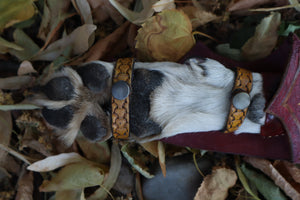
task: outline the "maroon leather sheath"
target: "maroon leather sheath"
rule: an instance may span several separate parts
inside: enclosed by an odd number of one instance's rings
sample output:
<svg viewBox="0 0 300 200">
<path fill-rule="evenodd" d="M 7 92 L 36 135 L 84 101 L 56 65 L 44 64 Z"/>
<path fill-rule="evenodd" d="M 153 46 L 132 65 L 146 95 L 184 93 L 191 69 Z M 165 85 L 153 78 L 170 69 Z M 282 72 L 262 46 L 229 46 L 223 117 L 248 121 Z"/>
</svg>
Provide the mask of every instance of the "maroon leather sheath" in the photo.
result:
<svg viewBox="0 0 300 200">
<path fill-rule="evenodd" d="M 260 60 L 252 62 L 240 62 L 232 60 L 216 54 L 204 45 L 198 42 L 194 47 L 182 60 L 183 61 L 190 57 L 205 57 L 217 60 L 229 68 L 241 67 L 252 71 L 262 73 L 264 80 L 264 93 L 267 101 L 266 110 L 267 115 L 265 125 L 262 126 L 260 134 L 254 134 L 244 133 L 237 135 L 230 133 L 225 133 L 217 131 L 189 133 L 179 134 L 175 136 L 163 139 L 164 142 L 182 146 L 187 146 L 200 149 L 229 153 L 262 157 L 272 159 L 283 159 L 292 161 L 296 163 L 300 163 L 300 39 L 295 35 L 291 35 L 282 45 L 269 56 Z"/>
</svg>

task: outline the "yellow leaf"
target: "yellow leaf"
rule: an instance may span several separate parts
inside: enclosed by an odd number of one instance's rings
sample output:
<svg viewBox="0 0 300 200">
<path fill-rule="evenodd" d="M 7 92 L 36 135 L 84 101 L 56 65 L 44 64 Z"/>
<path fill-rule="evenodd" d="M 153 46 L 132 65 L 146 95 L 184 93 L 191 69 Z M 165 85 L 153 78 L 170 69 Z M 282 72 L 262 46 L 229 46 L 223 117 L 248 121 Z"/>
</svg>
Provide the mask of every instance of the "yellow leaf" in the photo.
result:
<svg viewBox="0 0 300 200">
<path fill-rule="evenodd" d="M 14 24 L 19 22 L 24 21 L 32 17 L 35 13 L 35 8 L 33 4 L 33 0 L 4 0 L 0 1 L 0 14 L 1 12 L 0 19 L 0 32 L 5 28 L 6 28 Z"/>
<path fill-rule="evenodd" d="M 175 10 L 165 10 L 155 16 L 150 18 L 143 24 L 141 29 L 139 29 L 138 34 L 136 38 L 136 48 L 138 51 L 138 58 L 143 61 L 177 61 L 187 53 L 191 49 L 195 42 L 192 35 L 192 26 L 188 16 L 181 11 Z"/>
</svg>

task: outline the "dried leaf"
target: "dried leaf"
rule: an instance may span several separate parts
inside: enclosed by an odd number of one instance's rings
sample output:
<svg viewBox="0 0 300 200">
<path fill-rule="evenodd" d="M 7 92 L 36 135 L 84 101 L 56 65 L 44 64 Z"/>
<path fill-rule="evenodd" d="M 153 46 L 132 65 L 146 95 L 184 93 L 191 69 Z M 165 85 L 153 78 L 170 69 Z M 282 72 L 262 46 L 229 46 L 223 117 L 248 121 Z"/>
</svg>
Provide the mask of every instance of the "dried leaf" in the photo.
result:
<svg viewBox="0 0 300 200">
<path fill-rule="evenodd" d="M 21 51 L 24 49 L 20 46 L 19 46 L 16 44 L 12 42 L 9 42 L 1 37 L 0 38 L 0 52 L 1 54 L 5 54 L 5 53 L 9 52 L 9 49 L 13 49 L 16 50 Z"/>
<path fill-rule="evenodd" d="M 133 23 L 133 24 L 140 25 L 146 21 L 147 19 L 153 15 L 154 11 L 152 7 L 152 5 L 158 0 L 142 0 L 143 8 L 143 10 L 139 12 L 136 12 L 132 11 L 125 7 L 116 0 L 109 0 L 109 1 L 125 18 L 129 21 Z"/>
<path fill-rule="evenodd" d="M 276 185 L 262 174 L 258 173 L 255 171 L 245 166 L 247 165 L 243 164 L 242 163 L 241 169 L 250 182 L 252 182 L 256 187 L 259 192 L 264 196 L 266 200 L 287 200 L 286 196 L 284 195 Z"/>
<path fill-rule="evenodd" d="M 17 184 L 18 188 L 17 191 L 17 195 L 15 199 L 16 200 L 33 200 L 33 192 L 34 188 L 33 181 L 33 172 L 29 172 L 24 169 L 26 168 L 23 168 L 22 173 L 23 173 L 20 177 Z"/>
<path fill-rule="evenodd" d="M 298 0 L 289 0 L 289 2 L 291 5 L 295 5 L 294 9 L 295 8 L 299 13 L 300 11 L 300 4 Z M 296 5 L 297 5 L 297 6 L 296 7 Z"/>
<path fill-rule="evenodd" d="M 86 54 L 79 59 L 71 63 L 72 65 L 76 65 L 81 63 L 83 62 L 87 62 L 101 59 L 107 54 L 112 52 L 120 42 L 120 40 L 124 39 L 124 35 L 129 26 L 130 22 L 126 22 L 118 28 L 112 33 L 103 39 L 99 40 L 96 44 L 92 46 Z"/>
<path fill-rule="evenodd" d="M 0 1 L 0 11 L 1 15 L 0 22 L 0 32 L 2 32 L 4 28 L 6 28 L 14 24 L 19 22 L 24 21 L 32 17 L 35 13 L 35 8 L 33 4 L 33 0 L 15 0 L 13 1 Z"/>
<path fill-rule="evenodd" d="M 30 62 L 26 60 L 25 60 L 20 64 L 20 68 L 19 66 L 17 73 L 19 77 L 20 76 L 32 73 L 37 73 L 37 72 L 33 67 L 31 63 L 32 62 Z"/>
<path fill-rule="evenodd" d="M 79 189 L 77 190 L 69 190 L 57 191 L 55 194 L 55 200 L 64 200 L 68 199 L 73 200 L 83 200 L 85 199 L 84 197 L 84 193 L 83 189 Z M 83 199 L 82 198 L 83 195 Z"/>
<path fill-rule="evenodd" d="M 40 24 L 39 30 L 38 37 L 46 41 L 46 45 L 47 45 L 57 32 L 59 29 L 63 24 L 64 20 L 68 18 L 71 15 L 67 13 L 70 4 L 70 0 L 63 0 L 65 1 L 57 0 L 45 0 L 43 8 L 44 7 L 41 25 Z"/>
<path fill-rule="evenodd" d="M 158 141 L 150 141 L 152 142 L 141 143 L 140 145 L 147 151 L 152 155 L 157 158 L 158 158 Z"/>
<path fill-rule="evenodd" d="M 293 199 L 300 199 L 300 193 L 294 188 L 293 187 L 277 170 L 272 164 L 270 161 L 263 159 L 256 158 L 252 157 L 245 157 L 244 160 L 249 163 L 256 168 L 259 169 L 271 178 L 277 186 L 279 186 L 287 195 Z"/>
<path fill-rule="evenodd" d="M 166 176 L 166 170 L 165 155 L 165 148 L 163 142 L 159 141 L 158 142 L 158 147 L 157 145 L 158 150 L 158 154 L 159 162 L 162 172 L 165 178 Z"/>
<path fill-rule="evenodd" d="M 202 8 L 197 8 L 193 6 L 185 6 L 180 8 L 184 13 L 188 15 L 189 19 L 190 19 L 192 24 L 192 28 L 195 29 L 200 26 L 204 25 L 210 22 L 221 18 L 212 13 L 207 11 Z"/>
<path fill-rule="evenodd" d="M 264 18 L 261 22 L 256 28 L 256 30 L 254 36 L 249 39 L 244 45 L 242 48 L 242 55 L 244 59 L 249 60 L 256 60 L 262 58 L 263 58 L 269 55 L 275 47 L 277 42 L 278 37 L 278 33 L 277 33 L 280 23 L 281 18 L 281 14 L 280 13 L 272 12 L 268 17 Z"/>
<path fill-rule="evenodd" d="M 159 1 L 154 4 L 153 4 L 152 8 L 153 8 L 155 12 L 160 12 L 164 10 L 166 10 L 175 9 L 176 7 L 176 6 L 174 2 L 174 0 L 159 0 Z"/>
<path fill-rule="evenodd" d="M 93 21 L 91 9 L 89 4 L 87 0 L 72 0 L 72 2 L 74 6 L 80 14 L 82 18 L 82 21 L 86 24 L 93 24 Z"/>
<path fill-rule="evenodd" d="M 252 8 L 256 6 L 258 6 L 271 2 L 273 2 L 273 0 L 239 0 L 237 1 L 232 1 L 228 6 L 228 11 L 233 12 L 231 11 L 243 10 Z"/>
<path fill-rule="evenodd" d="M 111 162 L 108 176 L 106 178 L 100 188 L 94 192 L 91 196 L 89 196 L 88 200 L 105 200 L 108 194 L 108 191 L 113 187 L 117 180 L 121 168 L 122 160 L 120 150 L 117 143 L 114 142 L 112 146 L 111 153 Z"/>
<path fill-rule="evenodd" d="M 91 5 L 92 11 L 95 21 L 99 22 L 97 23 L 101 23 L 103 22 L 109 18 L 112 18 L 115 23 L 119 25 L 120 25 L 123 23 L 124 19 L 123 17 L 108 0 L 88 0 L 89 4 Z M 126 8 L 128 8 L 132 2 L 132 0 L 118 0 L 119 3 Z"/>
<path fill-rule="evenodd" d="M 17 89 L 24 88 L 24 86 L 29 84 L 29 83 L 33 81 L 33 77 L 31 76 L 11 76 L 13 77 L 4 78 L 0 78 L 0 89 L 5 89 L 12 90 Z"/>
<path fill-rule="evenodd" d="M 150 160 L 149 158 L 145 156 L 142 152 L 137 150 L 134 146 L 127 144 L 121 148 L 121 150 L 124 156 L 132 166 L 134 168 L 141 174 L 145 177 L 148 178 L 153 178 L 154 176 L 149 172 L 149 168 L 146 166 L 146 162 L 149 162 Z"/>
<path fill-rule="evenodd" d="M 81 189 L 86 187 L 90 187 L 100 185 L 102 184 L 104 177 L 104 171 L 100 168 L 85 162 L 80 162 L 76 163 L 70 164 L 61 169 L 55 177 L 53 177 L 50 181 L 46 180 L 42 184 L 39 189 L 42 192 L 58 191 L 67 190 L 72 190 Z"/>
<path fill-rule="evenodd" d="M 35 60 L 41 60 L 52 61 L 54 60 L 61 55 L 62 55 L 66 48 L 71 48 L 72 50 L 73 55 L 76 55 L 81 54 L 88 50 L 89 46 L 90 48 L 89 39 L 90 35 L 95 31 L 97 27 L 95 25 L 89 24 L 85 24 L 75 29 L 71 34 L 66 36 L 61 39 L 56 41 L 48 46 L 45 50 L 41 52 L 32 59 Z"/>
<path fill-rule="evenodd" d="M 107 143 L 108 142 L 91 142 L 82 136 L 77 136 L 76 140 L 79 146 L 83 153 L 85 158 L 94 162 L 99 163 L 105 164 L 110 162 L 110 156 L 111 158 L 110 151 L 109 147 Z"/>
<path fill-rule="evenodd" d="M 136 39 L 137 40 L 136 47 L 138 51 L 138 58 L 143 61 L 177 61 L 189 51 L 195 43 L 192 34 L 192 26 L 189 19 L 182 11 L 172 10 L 166 10 L 162 12 L 146 21 L 139 30 Z"/>
<path fill-rule="evenodd" d="M 235 185 L 237 178 L 236 174 L 233 170 L 225 168 L 218 168 L 213 170 L 211 175 L 207 175 L 204 179 L 194 198 L 194 200 L 217 200 L 226 199 L 226 198 L 228 194 L 228 189 Z"/>
<path fill-rule="evenodd" d="M 51 171 L 60 167 L 62 167 L 69 164 L 80 162 L 86 162 L 88 161 L 77 153 L 73 152 L 71 153 L 62 153 L 58 155 L 52 156 L 50 156 L 42 160 L 36 162 L 27 167 L 27 169 L 32 171 L 41 172 Z"/>
<path fill-rule="evenodd" d="M 289 162 L 285 161 L 284 160 L 284 164 L 287 169 L 288 170 L 290 174 L 296 182 L 300 183 L 300 169 L 295 165 Z"/>
<path fill-rule="evenodd" d="M 12 123 L 11 114 L 10 112 L 0 111 L 0 143 L 6 146 L 8 146 L 10 141 L 12 129 Z M 0 166 L 5 166 L 6 160 L 7 152 L 1 149 L 0 150 Z"/>
<path fill-rule="evenodd" d="M 13 34 L 13 37 L 15 41 L 15 45 L 16 44 L 22 48 L 22 50 L 13 49 L 9 49 L 9 53 L 12 55 L 16 56 L 19 60 L 23 61 L 24 60 L 30 60 L 39 50 L 40 49 L 38 45 L 25 33 L 20 29 L 16 29 Z"/>
</svg>

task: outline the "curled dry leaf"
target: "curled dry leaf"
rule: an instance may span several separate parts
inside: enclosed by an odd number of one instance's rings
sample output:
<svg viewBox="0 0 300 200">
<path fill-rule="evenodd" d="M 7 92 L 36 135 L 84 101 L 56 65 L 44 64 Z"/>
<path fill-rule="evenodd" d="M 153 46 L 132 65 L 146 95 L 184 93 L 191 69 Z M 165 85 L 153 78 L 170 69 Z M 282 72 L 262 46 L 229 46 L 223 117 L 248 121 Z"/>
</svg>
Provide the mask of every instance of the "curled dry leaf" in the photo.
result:
<svg viewBox="0 0 300 200">
<path fill-rule="evenodd" d="M 76 163 L 70 164 L 61 169 L 55 177 L 53 177 L 50 181 L 46 180 L 42 182 L 44 183 L 39 188 L 41 192 L 59 191 L 66 190 L 72 190 L 81 189 L 86 187 L 90 187 L 100 185 L 102 185 L 103 180 L 105 175 L 103 170 L 100 168 L 96 166 L 90 164 L 86 162 L 80 162 Z"/>
<path fill-rule="evenodd" d="M 88 50 L 91 44 L 89 42 L 89 38 L 96 29 L 97 28 L 95 25 L 89 24 L 85 24 L 77 28 L 70 34 L 69 35 L 65 36 L 61 39 L 56 41 L 48 46 L 45 50 L 41 52 L 37 55 L 33 57 L 33 60 L 44 60 L 51 61 L 55 60 L 58 56 L 62 55 L 66 48 L 70 48 L 72 49 L 72 53 L 73 55 L 77 55 L 83 53 Z"/>
<path fill-rule="evenodd" d="M 268 56 L 276 46 L 278 37 L 278 29 L 281 22 L 281 14 L 276 12 L 272 12 L 269 16 L 264 18 L 256 28 L 256 30 L 254 36 L 252 37 L 243 45 L 242 50 L 242 55 L 244 59 L 249 60 L 256 60 Z"/>
<path fill-rule="evenodd" d="M 192 24 L 192 28 L 195 29 L 200 26 L 208 23 L 215 20 L 219 19 L 221 18 L 212 13 L 207 11 L 203 8 L 199 8 L 192 6 L 185 6 L 180 8 L 185 14 L 187 14 L 190 19 Z"/>
<path fill-rule="evenodd" d="M 166 10 L 149 19 L 143 24 L 141 29 L 139 29 L 138 34 L 136 38 L 136 48 L 138 52 L 138 59 L 145 61 L 177 61 L 183 56 L 191 49 L 195 42 L 192 33 L 192 26 L 188 16 L 181 11 L 175 10 Z"/>
<path fill-rule="evenodd" d="M 93 21 L 91 9 L 89 4 L 87 0 L 72 0 L 72 3 L 76 9 L 78 13 L 80 13 L 82 20 L 85 24 L 93 24 Z"/>
<path fill-rule="evenodd" d="M 100 40 L 90 48 L 88 52 L 76 61 L 70 63 L 71 65 L 75 65 L 80 64 L 83 62 L 87 62 L 102 59 L 108 54 L 116 50 L 116 48 L 120 47 L 118 46 L 124 39 L 124 35 L 126 35 L 126 32 L 130 24 L 129 22 L 126 22 L 123 24 L 112 33 L 103 39 Z"/>
<path fill-rule="evenodd" d="M 83 153 L 85 158 L 87 158 L 87 159 L 97 163 L 105 164 L 110 162 L 111 154 L 110 149 L 107 143 L 108 142 L 91 142 L 86 139 L 82 136 L 80 136 L 76 138 L 76 141 L 78 144 Z"/>
<path fill-rule="evenodd" d="M 123 17 L 118 11 L 109 1 L 110 0 L 88 0 L 92 10 L 93 16 L 96 22 L 101 23 L 108 19 L 108 18 L 112 18 L 115 23 L 116 21 L 116 24 L 120 25 L 123 23 L 124 19 Z M 126 8 L 128 8 L 132 2 L 132 0 L 118 0 L 118 4 L 119 3 Z"/>
<path fill-rule="evenodd" d="M 89 196 L 88 200 L 97 200 L 106 199 L 109 190 L 113 187 L 116 182 L 119 175 L 119 173 L 121 169 L 122 159 L 121 155 L 120 150 L 117 143 L 115 141 L 112 146 L 111 153 L 111 161 L 110 165 L 109 174 L 108 175 L 99 189 L 94 192 L 91 196 Z"/>
<path fill-rule="evenodd" d="M 252 157 L 245 157 L 245 161 L 249 163 L 256 168 L 259 169 L 267 175 L 274 181 L 276 185 L 280 187 L 287 195 L 293 199 L 300 199 L 300 193 L 284 178 L 272 164 L 270 161 L 263 159 L 256 158 Z"/>
<path fill-rule="evenodd" d="M 2 32 L 4 28 L 6 28 L 14 24 L 19 22 L 24 21 L 32 17 L 35 13 L 35 8 L 33 4 L 33 0 L 24 0 L 6 1 L 2 1 L 4 0 L 0 1 L 0 11 L 1 15 L 0 22 L 0 32 Z"/>
<path fill-rule="evenodd" d="M 194 200 L 217 200 L 226 199 L 226 198 L 228 194 L 228 189 L 235 185 L 237 178 L 235 171 L 225 168 L 218 168 L 213 170 L 211 175 L 207 175 L 204 179 L 194 198 Z"/>
<path fill-rule="evenodd" d="M 65 0 L 63 1 L 59 0 L 45 0 L 44 3 L 43 10 L 43 14 L 41 24 L 39 28 L 39 30 L 38 37 L 43 40 L 46 41 L 46 46 L 50 41 L 50 40 L 54 38 L 58 32 L 58 31 L 63 24 L 63 23 L 67 18 L 71 16 L 71 15 L 67 13 L 70 4 L 70 0 Z"/>
<path fill-rule="evenodd" d="M 148 152 L 152 155 L 157 158 L 158 156 L 158 141 L 152 141 L 148 142 L 139 144 Z"/>
<path fill-rule="evenodd" d="M 159 141 L 158 142 L 158 147 L 157 145 L 158 150 L 158 154 L 159 162 L 162 172 L 165 178 L 166 176 L 166 170 L 165 155 L 165 148 L 163 142 Z"/>
<path fill-rule="evenodd" d="M 159 1 L 154 4 L 153 4 L 152 8 L 153 8 L 155 12 L 160 12 L 164 10 L 173 9 L 177 8 L 176 7 L 175 2 L 174 4 L 174 0 L 161 0 Z"/>
<path fill-rule="evenodd" d="M 24 60 L 20 65 L 20 67 L 19 67 L 17 72 L 18 76 L 24 75 L 32 73 L 37 73 L 37 72 L 33 67 L 31 63 L 32 62 L 30 62 L 26 60 Z"/>
<path fill-rule="evenodd" d="M 23 168 L 22 173 L 23 173 L 19 179 L 17 185 L 17 194 L 15 200 L 33 200 L 33 192 L 34 188 L 33 181 L 33 172 L 26 171 L 25 168 Z"/>
<path fill-rule="evenodd" d="M 87 162 L 87 160 L 78 154 L 74 152 L 70 153 L 63 153 L 58 155 L 52 156 L 50 156 L 42 160 L 36 162 L 27 167 L 28 170 L 39 172 L 44 172 L 51 171 L 60 167 L 70 164 L 80 162 Z"/>
<path fill-rule="evenodd" d="M 116 0 L 109 0 L 110 3 L 123 15 L 126 19 L 134 24 L 139 25 L 140 25 L 146 21 L 144 20 L 146 20 L 154 14 L 154 9 L 153 11 L 152 5 L 158 0 L 141 0 L 143 9 L 139 12 L 135 12 L 130 10 L 126 7 L 125 7 L 120 3 Z M 138 1 L 137 3 L 139 3 Z"/>
</svg>

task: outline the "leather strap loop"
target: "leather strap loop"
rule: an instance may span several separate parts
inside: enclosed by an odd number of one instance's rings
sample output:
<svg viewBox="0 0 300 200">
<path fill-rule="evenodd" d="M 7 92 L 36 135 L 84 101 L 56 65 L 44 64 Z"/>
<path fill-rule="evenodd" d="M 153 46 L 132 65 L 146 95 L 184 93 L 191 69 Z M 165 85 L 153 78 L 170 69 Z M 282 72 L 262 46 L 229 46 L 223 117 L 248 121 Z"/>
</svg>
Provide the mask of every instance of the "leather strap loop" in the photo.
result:
<svg viewBox="0 0 300 200">
<path fill-rule="evenodd" d="M 230 109 L 227 122 L 226 124 L 225 133 L 233 132 L 237 130 L 240 127 L 244 120 L 246 116 L 250 102 L 250 98 L 249 93 L 251 92 L 252 88 L 253 77 L 251 72 L 245 69 L 239 68 L 237 68 L 236 73 L 236 77 L 234 85 L 232 92 L 232 97 L 231 102 Z M 245 94 L 249 96 L 249 99 L 246 99 L 247 101 L 249 100 L 249 104 L 245 106 L 240 106 L 246 108 L 242 109 L 238 109 L 239 106 L 235 105 L 234 104 L 233 99 L 238 96 L 245 96 Z"/>
<path fill-rule="evenodd" d="M 112 131 L 114 138 L 121 139 L 127 139 L 130 133 L 129 124 L 129 106 L 130 94 L 132 75 L 134 59 L 132 58 L 122 58 L 118 59 L 116 65 L 114 69 L 114 73 L 112 81 L 112 88 L 116 91 L 112 91 L 112 98 L 111 103 L 112 109 L 111 113 L 112 121 Z M 120 87 L 122 88 L 117 88 Z M 129 92 L 128 90 L 129 87 Z"/>
</svg>

